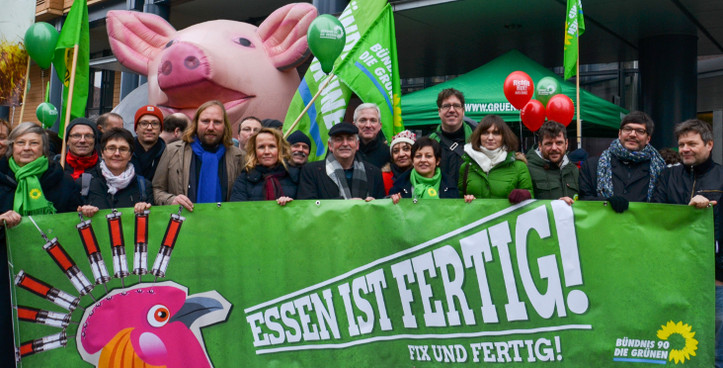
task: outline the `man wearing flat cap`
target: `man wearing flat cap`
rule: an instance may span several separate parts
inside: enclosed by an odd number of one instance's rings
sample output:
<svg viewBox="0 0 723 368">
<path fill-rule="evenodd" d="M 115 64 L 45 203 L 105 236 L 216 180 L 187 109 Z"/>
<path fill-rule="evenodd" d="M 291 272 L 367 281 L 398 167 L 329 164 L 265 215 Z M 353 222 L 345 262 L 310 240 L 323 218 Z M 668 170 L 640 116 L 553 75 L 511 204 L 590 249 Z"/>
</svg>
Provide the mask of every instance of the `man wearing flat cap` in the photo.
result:
<svg viewBox="0 0 723 368">
<path fill-rule="evenodd" d="M 352 124 L 345 121 L 332 127 L 329 132 L 328 148 L 329 152 L 324 160 L 306 164 L 302 170 L 297 195 L 297 199 L 363 199 L 367 201 L 377 198 L 383 198 L 385 194 L 381 171 L 374 166 L 361 160 L 357 155 L 359 145 L 358 128 Z"/>
<path fill-rule="evenodd" d="M 166 147 L 164 140 L 159 139 L 163 126 L 164 115 L 157 106 L 147 105 L 138 109 L 134 118 L 134 128 L 136 135 L 131 163 L 135 166 L 136 173 L 152 181 L 157 167 L 161 157 Z"/>
</svg>

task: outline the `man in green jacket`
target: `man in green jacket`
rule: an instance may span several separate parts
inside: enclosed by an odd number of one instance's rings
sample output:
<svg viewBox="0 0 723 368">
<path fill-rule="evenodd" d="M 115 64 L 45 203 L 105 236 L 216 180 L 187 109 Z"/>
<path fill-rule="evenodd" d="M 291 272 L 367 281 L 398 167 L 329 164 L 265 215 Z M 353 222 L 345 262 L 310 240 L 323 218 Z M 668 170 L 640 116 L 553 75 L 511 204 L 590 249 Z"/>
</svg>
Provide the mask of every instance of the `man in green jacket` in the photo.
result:
<svg viewBox="0 0 723 368">
<path fill-rule="evenodd" d="M 536 199 L 560 199 L 571 205 L 579 191 L 578 181 L 579 171 L 575 164 L 569 161 L 567 156 L 568 140 L 565 126 L 557 122 L 548 121 L 537 131 L 539 146 L 530 150 L 527 154 L 528 167 L 532 180 Z"/>
</svg>

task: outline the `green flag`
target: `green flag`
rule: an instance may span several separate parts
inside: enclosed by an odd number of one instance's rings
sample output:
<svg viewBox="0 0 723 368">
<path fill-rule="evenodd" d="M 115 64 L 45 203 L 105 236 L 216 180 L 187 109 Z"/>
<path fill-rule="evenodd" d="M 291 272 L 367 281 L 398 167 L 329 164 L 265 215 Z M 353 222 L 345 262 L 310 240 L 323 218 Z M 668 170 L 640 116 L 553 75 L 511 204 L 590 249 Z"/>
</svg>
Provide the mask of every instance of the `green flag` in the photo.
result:
<svg viewBox="0 0 723 368">
<path fill-rule="evenodd" d="M 389 142 L 394 135 L 404 129 L 401 118 L 401 92 L 396 47 L 396 42 L 393 12 L 390 5 L 387 5 L 348 55 L 337 67 L 336 73 L 342 81 L 346 85 L 365 103 L 374 103 L 379 106 L 381 113 L 382 131 Z"/>
<path fill-rule="evenodd" d="M 53 63 L 59 78 L 64 84 L 60 126 L 58 133 L 61 138 L 64 136 L 66 107 L 69 102 L 71 106 L 71 118 L 84 117 L 88 95 L 89 79 L 89 28 L 87 0 L 76 0 L 71 7 L 61 31 L 56 47 Z M 78 44 L 78 52 L 72 101 L 68 99 L 73 58 L 73 49 Z"/>
<path fill-rule="evenodd" d="M 310 162 L 319 159 L 325 154 L 328 129 L 343 120 L 346 112 L 346 108 L 352 92 L 347 86 L 340 82 L 338 77 L 334 77 L 318 98 L 299 122 L 296 128 L 308 135 L 311 139 Z M 345 58 L 375 20 L 387 2 L 386 0 L 352 0 L 339 17 L 346 33 L 346 44 L 339 58 L 335 64 L 335 68 Z M 327 76 L 321 69 L 321 63 L 314 57 L 290 104 L 285 120 L 284 127 L 290 127 L 325 81 Z"/>
<path fill-rule="evenodd" d="M 583 34 L 585 29 L 582 5 L 580 0 L 567 0 L 567 9 L 565 25 L 564 52 L 564 79 L 566 80 L 577 74 L 576 71 L 576 67 L 578 56 L 578 37 Z"/>
</svg>

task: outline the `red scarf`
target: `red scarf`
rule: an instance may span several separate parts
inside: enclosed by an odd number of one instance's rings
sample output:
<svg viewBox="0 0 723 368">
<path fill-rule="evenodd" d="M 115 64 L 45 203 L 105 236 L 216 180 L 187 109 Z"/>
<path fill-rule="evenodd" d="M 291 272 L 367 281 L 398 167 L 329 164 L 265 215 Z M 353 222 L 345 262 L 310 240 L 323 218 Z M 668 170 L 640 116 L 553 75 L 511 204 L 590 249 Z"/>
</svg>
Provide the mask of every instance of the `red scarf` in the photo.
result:
<svg viewBox="0 0 723 368">
<path fill-rule="evenodd" d="M 284 195 L 279 179 L 284 177 L 287 171 L 277 172 L 278 173 L 269 174 L 264 176 L 264 182 L 265 200 L 274 200 Z"/>
<path fill-rule="evenodd" d="M 70 175 L 74 178 L 72 179 L 77 179 L 84 173 L 86 169 L 94 167 L 98 161 L 98 154 L 94 151 L 91 156 L 81 157 L 76 156 L 69 151 L 67 152 L 66 159 L 66 163 L 72 167 L 74 172 Z"/>
</svg>

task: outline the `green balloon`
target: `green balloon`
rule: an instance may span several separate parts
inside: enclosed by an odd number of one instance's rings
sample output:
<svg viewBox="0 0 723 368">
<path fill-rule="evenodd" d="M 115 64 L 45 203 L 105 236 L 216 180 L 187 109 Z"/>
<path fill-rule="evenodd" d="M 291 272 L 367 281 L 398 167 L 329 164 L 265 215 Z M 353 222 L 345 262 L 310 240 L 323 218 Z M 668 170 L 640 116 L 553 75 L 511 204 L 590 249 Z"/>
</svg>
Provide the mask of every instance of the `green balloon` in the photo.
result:
<svg viewBox="0 0 723 368">
<path fill-rule="evenodd" d="M 307 34 L 307 39 L 309 47 L 312 52 L 321 64 L 323 72 L 328 74 L 332 71 L 334 63 L 341 53 L 346 43 L 346 36 L 344 28 L 340 21 L 331 15 L 326 14 L 318 17 L 313 21 L 309 27 Z"/>
<path fill-rule="evenodd" d="M 25 46 L 28 54 L 42 69 L 46 69 L 50 67 L 59 35 L 58 31 L 51 25 L 45 22 L 38 22 L 29 27 L 25 34 L 24 39 Z"/>
<path fill-rule="evenodd" d="M 561 86 L 559 82 L 554 78 L 549 76 L 541 78 L 535 86 L 535 99 L 541 102 L 545 106 L 546 106 L 551 97 L 562 92 Z"/>
<path fill-rule="evenodd" d="M 48 102 L 44 102 L 39 104 L 36 110 L 36 116 L 45 129 L 52 127 L 58 117 L 58 111 L 56 107 L 52 104 Z"/>
</svg>

